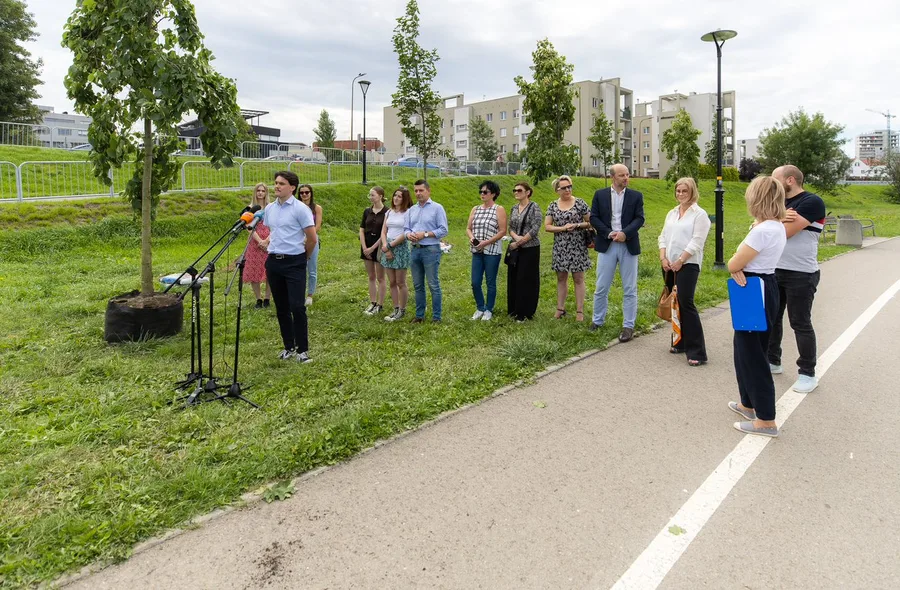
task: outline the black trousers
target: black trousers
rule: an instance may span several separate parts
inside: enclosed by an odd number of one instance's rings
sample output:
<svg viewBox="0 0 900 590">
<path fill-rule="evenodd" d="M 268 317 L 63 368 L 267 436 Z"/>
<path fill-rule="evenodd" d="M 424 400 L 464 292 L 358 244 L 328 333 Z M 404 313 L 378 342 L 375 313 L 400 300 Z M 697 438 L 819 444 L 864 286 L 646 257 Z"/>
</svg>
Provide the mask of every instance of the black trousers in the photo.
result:
<svg viewBox="0 0 900 590">
<path fill-rule="evenodd" d="M 762 275 L 751 273 L 745 273 L 747 277 L 758 276 L 763 280 L 765 308 L 768 330 L 764 332 L 735 331 L 733 340 L 734 362 L 736 376 L 742 405 L 756 410 L 757 418 L 761 420 L 775 420 L 775 388 L 769 365 L 767 352 L 770 333 L 774 325 L 779 303 L 778 287 L 774 274 Z"/>
<path fill-rule="evenodd" d="M 815 332 L 811 320 L 812 305 L 820 277 L 820 272 L 810 273 L 776 269 L 775 276 L 778 286 L 780 303 L 774 325 L 771 331 L 768 347 L 768 359 L 771 364 L 780 365 L 782 355 L 783 321 L 785 310 L 787 310 L 790 326 L 794 332 L 799 354 L 797 362 L 799 374 L 814 376 L 817 357 L 817 345 Z"/>
<path fill-rule="evenodd" d="M 266 262 L 266 274 L 276 311 L 284 347 L 287 350 L 294 350 L 299 353 L 308 351 L 308 325 L 305 304 L 307 255 L 303 253 L 298 255 L 286 255 L 280 259 L 274 254 L 269 255 Z"/>
<path fill-rule="evenodd" d="M 663 271 L 665 284 L 671 290 L 677 283 L 677 295 L 680 311 L 680 317 L 682 340 L 678 348 L 684 351 L 688 360 L 708 361 L 705 345 L 705 340 L 699 312 L 694 303 L 694 297 L 701 268 L 696 264 L 685 264 L 677 273 Z"/>
<path fill-rule="evenodd" d="M 507 313 L 518 320 L 532 319 L 536 311 L 540 289 L 540 246 L 520 248 L 516 266 L 508 266 L 507 287 Z"/>
</svg>

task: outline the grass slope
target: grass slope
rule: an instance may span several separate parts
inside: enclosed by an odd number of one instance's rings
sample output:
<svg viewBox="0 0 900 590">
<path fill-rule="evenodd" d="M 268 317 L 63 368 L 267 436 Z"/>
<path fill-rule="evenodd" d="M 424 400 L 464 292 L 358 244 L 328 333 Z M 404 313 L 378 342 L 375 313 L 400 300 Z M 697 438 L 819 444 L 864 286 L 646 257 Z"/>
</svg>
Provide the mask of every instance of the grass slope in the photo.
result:
<svg viewBox="0 0 900 590">
<path fill-rule="evenodd" d="M 612 340 L 621 320 L 621 286 L 613 285 L 608 326 L 595 335 L 570 319 L 554 322 L 555 277 L 549 267 L 552 237 L 542 233 L 542 290 L 537 320 L 523 324 L 510 323 L 501 312 L 492 323 L 468 321 L 473 309 L 464 226 L 470 208 L 478 202 L 476 178 L 435 181 L 433 197 L 447 208 L 454 250 L 441 261 L 445 323 L 437 326 L 387 323 L 360 313 L 367 302 L 365 272 L 358 256 L 357 227 L 367 200 L 364 186 L 330 185 L 315 189 L 325 213 L 318 297 L 309 312 L 312 364 L 301 366 L 276 361 L 280 345 L 274 310 L 253 311 L 247 288 L 241 347 L 241 377 L 261 412 L 242 405 L 209 404 L 183 411 L 166 404 L 176 397 L 170 386 L 189 369 L 189 336 L 109 347 L 102 342 L 106 298 L 138 286 L 140 233 L 126 203 L 110 198 L 85 202 L 8 205 L 0 210 L 0 291 L 6 310 L 0 322 L 0 585 L 17 586 L 48 580 L 99 558 L 124 558 L 134 543 L 233 501 L 249 489 L 347 458 L 387 436 L 413 427 L 449 409 L 483 398 L 501 385 L 531 377 L 543 367 Z M 183 269 L 229 226 L 249 197 L 249 191 L 165 195 L 154 228 L 154 268 L 159 275 Z M 652 327 L 660 280 L 655 241 L 666 213 L 673 205 L 672 190 L 660 181 L 635 180 L 631 186 L 644 192 L 647 224 L 641 233 L 644 250 L 640 262 L 638 331 Z M 847 197 L 827 200 L 830 211 L 875 217 L 880 235 L 900 234 L 900 206 L 883 203 L 870 187 L 856 187 Z M 735 250 L 750 221 L 743 206 L 743 184 L 726 185 L 726 257 Z M 217 311 L 216 374 L 230 376 L 236 293 Z M 704 308 L 726 298 L 725 273 L 711 271 L 715 248 L 710 235 L 697 301 Z M 216 301 L 221 305 L 227 276 L 224 266 L 241 252 L 237 244 L 222 258 L 216 282 Z M 604 181 L 577 178 L 575 194 L 587 200 Z M 548 183 L 540 183 L 535 199 L 544 211 L 553 197 Z M 501 178 L 501 206 L 510 207 L 513 178 Z M 712 183 L 701 183 L 701 206 L 713 211 Z M 498 312 L 505 309 L 505 270 L 500 270 Z M 824 245 L 823 258 L 845 250 Z"/>
</svg>

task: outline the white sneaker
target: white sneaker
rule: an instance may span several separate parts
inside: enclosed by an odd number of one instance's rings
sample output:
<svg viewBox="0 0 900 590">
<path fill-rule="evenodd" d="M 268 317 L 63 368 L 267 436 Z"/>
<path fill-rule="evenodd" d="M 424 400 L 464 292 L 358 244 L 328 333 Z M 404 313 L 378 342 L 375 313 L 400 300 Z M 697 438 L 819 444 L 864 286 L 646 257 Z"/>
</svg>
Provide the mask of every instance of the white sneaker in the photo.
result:
<svg viewBox="0 0 900 590">
<path fill-rule="evenodd" d="M 373 301 L 366 309 L 365 309 L 363 313 L 367 315 L 373 315 L 377 306 Z"/>
<path fill-rule="evenodd" d="M 294 354 L 293 350 L 284 349 L 278 354 L 278 359 L 283 360 L 291 359 Z"/>
<path fill-rule="evenodd" d="M 307 363 L 312 361 L 307 352 L 303 352 L 301 353 L 294 353 L 293 359 L 301 363 Z"/>
<path fill-rule="evenodd" d="M 485 311 L 482 316 L 481 319 L 483 321 L 489 321 L 492 319 L 493 315 L 491 311 Z"/>
<path fill-rule="evenodd" d="M 783 369 L 782 365 L 775 365 L 770 363 L 769 365 L 771 374 L 781 374 L 783 373 Z"/>
<path fill-rule="evenodd" d="M 485 312 L 480 311 L 476 311 L 473 315 L 471 319 L 473 321 L 481 319 L 484 316 Z"/>
<path fill-rule="evenodd" d="M 816 389 L 818 384 L 817 378 L 813 376 L 809 376 L 800 374 L 797 380 L 792 386 L 792 388 L 795 392 L 802 393 L 809 393 Z"/>
<path fill-rule="evenodd" d="M 311 296 L 307 296 L 306 300 L 305 301 L 305 306 L 308 307 L 312 305 L 313 303 L 313 299 Z"/>
</svg>

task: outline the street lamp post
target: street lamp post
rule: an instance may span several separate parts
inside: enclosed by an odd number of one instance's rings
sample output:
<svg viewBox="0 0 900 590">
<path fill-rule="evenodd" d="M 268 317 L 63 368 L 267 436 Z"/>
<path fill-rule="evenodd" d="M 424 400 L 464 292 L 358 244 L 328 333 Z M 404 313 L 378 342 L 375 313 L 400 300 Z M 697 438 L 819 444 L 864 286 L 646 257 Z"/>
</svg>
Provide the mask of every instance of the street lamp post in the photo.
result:
<svg viewBox="0 0 900 590">
<path fill-rule="evenodd" d="M 363 97 L 363 130 L 362 139 L 363 143 L 362 158 L 362 182 L 365 186 L 367 183 L 366 138 L 366 95 L 371 82 L 364 80 L 360 80 L 359 85 L 361 89 Z"/>
<path fill-rule="evenodd" d="M 725 269 L 724 256 L 724 189 L 722 179 L 722 161 L 723 157 L 722 150 L 722 96 L 721 69 L 722 47 L 726 41 L 737 36 L 736 32 L 732 30 L 718 30 L 706 34 L 701 37 L 702 42 L 715 42 L 717 53 L 717 105 L 716 109 L 717 115 L 716 143 L 717 149 L 717 179 L 715 192 L 716 198 L 716 228 L 715 243 L 716 251 L 714 268 L 720 270 Z"/>
<path fill-rule="evenodd" d="M 354 115 L 354 106 L 355 88 L 356 80 L 366 75 L 365 73 L 360 73 L 352 80 L 351 85 L 351 102 L 350 125 L 350 139 L 352 142 L 355 138 L 353 133 Z"/>
</svg>

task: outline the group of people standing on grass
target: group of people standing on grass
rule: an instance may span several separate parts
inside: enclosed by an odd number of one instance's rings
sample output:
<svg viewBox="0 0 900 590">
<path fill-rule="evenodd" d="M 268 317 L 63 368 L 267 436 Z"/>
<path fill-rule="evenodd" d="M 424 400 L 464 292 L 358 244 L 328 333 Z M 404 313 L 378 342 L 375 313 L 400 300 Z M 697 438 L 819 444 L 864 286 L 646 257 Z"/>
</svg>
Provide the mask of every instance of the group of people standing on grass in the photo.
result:
<svg viewBox="0 0 900 590">
<path fill-rule="evenodd" d="M 497 203 L 501 191 L 498 183 L 487 179 L 479 185 L 480 203 L 470 210 L 466 230 L 471 256 L 471 285 L 476 308 L 471 320 L 489 321 L 494 317 L 500 262 L 507 265 L 507 314 L 520 323 L 535 317 L 540 290 L 540 229 L 553 235 L 551 267 L 557 276 L 556 320 L 566 317 L 569 275 L 574 283 L 575 321 L 584 321 L 585 273 L 592 265 L 588 250 L 597 252 L 597 274 L 590 331 L 597 331 L 606 321 L 609 291 L 618 267 L 623 289 L 623 324 L 618 339 L 624 343 L 633 339 L 638 307 L 637 283 L 640 248 L 639 231 L 644 224 L 643 194 L 628 187 L 629 170 L 618 163 L 611 168 L 612 186 L 596 191 L 590 204 L 574 195 L 573 178 L 563 175 L 551 183 L 557 196 L 543 216 L 527 181 L 516 182 L 510 212 Z M 758 276 L 764 285 L 766 332 L 734 332 L 734 362 L 741 402 L 729 402 L 729 407 L 746 419 L 734 427 L 751 434 L 777 436 L 773 374 L 781 373 L 781 344 L 785 309 L 797 339 L 799 376 L 792 389 L 805 394 L 815 389 L 816 340 L 811 321 L 811 309 L 819 278 L 817 247 L 826 212 L 823 199 L 803 189 L 803 173 L 793 165 L 786 165 L 752 181 L 744 196 L 754 224 L 727 265 L 733 279 L 743 287 L 748 276 Z M 364 314 L 381 315 L 389 286 L 394 311 L 383 318 L 392 323 L 405 317 L 408 298 L 407 269 L 411 272 L 415 296 L 415 323 L 424 323 L 429 291 L 433 323 L 442 322 L 442 294 L 439 272 L 443 238 L 449 233 L 446 210 L 431 198 L 431 186 L 423 179 L 414 183 L 415 202 L 407 187 L 397 187 L 387 206 L 384 188 L 373 187 L 359 227 L 360 256 L 367 270 L 369 302 Z M 300 183 L 292 171 L 275 174 L 275 202 L 269 203 L 266 185 L 256 185 L 253 203 L 264 206 L 262 218 L 251 238 L 244 279 L 252 285 L 259 307 L 268 307 L 269 293 L 274 301 L 284 346 L 279 358 L 309 362 L 306 310 L 315 291 L 323 210 L 314 200 L 312 186 Z M 696 367 L 708 362 L 702 323 L 694 300 L 711 220 L 698 203 L 699 193 L 694 179 L 684 177 L 675 182 L 676 207 L 669 211 L 657 241 L 664 284 L 676 288 L 680 312 L 680 339 L 669 348 L 671 353 L 685 355 L 689 366 Z M 505 237 L 509 242 L 504 254 L 502 246 Z M 260 282 L 267 284 L 263 298 Z"/>
</svg>

